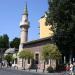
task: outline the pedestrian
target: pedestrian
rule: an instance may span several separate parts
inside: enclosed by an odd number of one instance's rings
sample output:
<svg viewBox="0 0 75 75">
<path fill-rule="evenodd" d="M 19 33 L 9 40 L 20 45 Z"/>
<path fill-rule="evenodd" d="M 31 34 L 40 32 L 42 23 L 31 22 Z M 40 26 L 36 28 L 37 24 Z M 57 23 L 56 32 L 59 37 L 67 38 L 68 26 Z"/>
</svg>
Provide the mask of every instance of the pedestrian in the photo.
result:
<svg viewBox="0 0 75 75">
<path fill-rule="evenodd" d="M 66 71 L 69 71 L 70 69 L 70 65 L 68 63 L 66 66 Z"/>
<path fill-rule="evenodd" d="M 9 62 L 8 65 L 11 69 L 12 66 L 12 62 Z"/>
<path fill-rule="evenodd" d="M 73 75 L 73 64 L 70 64 L 70 74 Z"/>
</svg>

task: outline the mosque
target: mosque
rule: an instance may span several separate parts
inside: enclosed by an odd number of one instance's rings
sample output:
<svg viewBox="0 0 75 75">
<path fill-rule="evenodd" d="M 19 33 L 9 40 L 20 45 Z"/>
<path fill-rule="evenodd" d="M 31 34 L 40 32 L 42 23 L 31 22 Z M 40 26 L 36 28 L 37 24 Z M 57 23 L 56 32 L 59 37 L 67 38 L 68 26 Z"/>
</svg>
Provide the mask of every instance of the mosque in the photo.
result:
<svg viewBox="0 0 75 75">
<path fill-rule="evenodd" d="M 39 68 L 42 69 L 43 69 L 43 64 L 44 66 L 43 61 L 41 58 L 41 53 L 42 47 L 50 43 L 53 43 L 51 39 L 51 38 L 53 35 L 53 31 L 49 30 L 51 29 L 52 25 L 46 26 L 45 24 L 47 15 L 46 14 L 40 18 L 39 23 L 39 27 L 40 31 L 39 36 L 40 34 L 40 39 L 35 40 L 31 41 L 28 42 L 28 30 L 30 26 L 30 23 L 28 19 L 28 14 L 27 3 L 26 6 L 24 10 L 24 12 L 22 16 L 22 19 L 20 23 L 20 27 L 21 31 L 20 36 L 20 42 L 19 51 L 20 53 L 23 49 L 27 50 L 30 50 L 34 52 L 34 58 L 37 62 Z M 18 63 L 17 61 L 18 67 L 23 67 L 23 64 L 21 59 L 19 57 L 18 59 Z M 29 67 L 31 64 L 31 62 L 28 62 L 28 59 L 26 62 L 26 68 L 30 68 Z M 52 64 L 54 68 L 56 65 L 54 61 L 53 62 Z M 49 64 L 49 62 L 45 64 L 48 66 Z"/>
<path fill-rule="evenodd" d="M 42 52 L 41 52 L 43 47 L 51 43 L 52 45 L 53 42 L 52 37 L 54 34 L 52 30 L 51 29 L 52 25 L 46 25 L 45 22 L 46 24 L 46 20 L 47 16 L 45 12 L 45 15 L 42 16 L 39 21 L 39 28 L 40 32 L 39 30 L 40 33 L 39 34 L 40 38 L 36 40 L 28 41 L 28 30 L 30 26 L 30 23 L 28 19 L 28 14 L 27 3 L 24 10 L 24 11 L 22 15 L 22 20 L 20 22 L 20 27 L 21 31 L 20 36 L 20 40 L 19 51 L 15 52 L 15 51 L 14 47 L 13 49 L 11 48 L 7 49 L 5 53 L 5 54 L 12 53 L 15 58 L 13 65 L 13 66 L 16 65 L 21 68 L 22 68 L 24 64 L 23 63 L 22 59 L 18 57 L 18 55 L 16 54 L 18 54 L 23 50 L 29 50 L 33 52 L 34 54 L 34 59 L 35 59 L 37 63 L 36 63 L 39 69 L 43 69 L 44 67 L 44 60 L 43 62 L 41 55 L 42 57 Z M 31 60 L 26 60 L 25 66 L 26 64 L 26 68 L 27 70 L 32 63 Z M 55 60 L 51 60 L 52 63 L 51 64 L 54 69 L 56 66 L 56 61 Z M 50 65 L 50 61 L 49 59 L 46 63 L 46 68 Z M 63 56 L 63 60 L 65 64 L 65 62 L 66 58 Z M 70 58 L 70 63 L 72 61 L 72 58 Z M 74 61 L 75 59 L 75 58 L 73 58 Z"/>
<path fill-rule="evenodd" d="M 28 30 L 30 27 L 30 23 L 28 19 L 28 12 L 27 3 L 24 10 L 24 11 L 22 15 L 22 18 L 20 22 L 20 26 L 19 24 L 21 30 L 20 35 L 20 40 L 19 51 L 14 48 L 10 48 L 6 50 L 5 54 L 11 54 L 9 53 L 14 54 L 12 55 L 16 58 L 15 59 L 12 65 L 13 66 L 17 65 L 19 68 L 23 68 L 24 64 L 21 58 L 19 58 L 18 54 L 23 50 L 29 50 L 33 52 L 34 56 L 34 61 L 32 62 L 30 59 L 26 60 L 25 66 L 26 64 L 26 69 L 28 69 L 32 63 L 33 64 L 35 65 L 36 64 L 37 64 L 38 68 L 40 69 L 44 69 L 44 60 L 42 60 L 42 48 L 47 45 L 49 44 L 53 44 L 54 43 L 52 39 L 52 37 L 54 34 L 52 30 L 51 31 L 52 25 L 46 25 L 46 20 L 47 16 L 45 12 L 45 15 L 42 16 L 39 21 L 39 26 L 38 24 L 39 28 L 38 26 L 39 30 L 39 33 L 40 31 L 39 36 L 40 36 L 39 39 L 30 41 L 28 41 Z M 56 61 L 55 60 L 51 60 L 52 64 L 51 62 L 51 65 L 54 69 L 56 66 Z M 47 60 L 47 61 L 45 65 L 46 69 L 50 64 L 50 60 Z M 63 61 L 65 64 L 66 60 L 66 59 L 63 55 Z M 72 58 L 71 60 L 71 57 L 69 62 L 71 62 L 72 59 L 74 60 L 74 58 Z M 36 63 L 35 63 L 34 62 L 36 61 Z"/>
</svg>

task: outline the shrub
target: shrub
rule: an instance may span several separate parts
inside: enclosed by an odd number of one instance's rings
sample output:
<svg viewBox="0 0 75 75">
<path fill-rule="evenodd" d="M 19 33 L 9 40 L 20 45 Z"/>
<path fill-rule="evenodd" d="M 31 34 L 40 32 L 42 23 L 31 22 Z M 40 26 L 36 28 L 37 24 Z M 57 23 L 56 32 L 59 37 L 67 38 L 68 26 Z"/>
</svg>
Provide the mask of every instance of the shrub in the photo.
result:
<svg viewBox="0 0 75 75">
<path fill-rule="evenodd" d="M 54 72 L 53 68 L 50 66 L 47 68 L 48 73 L 50 73 Z"/>
</svg>

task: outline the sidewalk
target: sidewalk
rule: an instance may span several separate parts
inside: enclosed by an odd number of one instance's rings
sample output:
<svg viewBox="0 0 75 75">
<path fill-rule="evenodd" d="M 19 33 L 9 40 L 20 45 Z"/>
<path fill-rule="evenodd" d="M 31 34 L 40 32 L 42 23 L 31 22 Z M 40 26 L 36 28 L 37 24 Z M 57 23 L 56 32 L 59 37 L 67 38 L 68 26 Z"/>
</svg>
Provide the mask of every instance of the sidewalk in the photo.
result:
<svg viewBox="0 0 75 75">
<path fill-rule="evenodd" d="M 37 69 L 38 70 L 34 69 L 32 69 L 28 70 L 30 69 L 25 69 L 25 70 L 21 68 L 17 69 L 19 68 L 10 67 L 12 68 L 3 68 L 7 70 L 14 70 L 21 71 L 25 72 L 23 71 L 28 72 L 39 73 L 49 73 L 46 71 L 43 72 L 43 70 Z"/>
<path fill-rule="evenodd" d="M 43 70 L 38 69 L 36 73 L 36 70 L 34 69 L 35 70 L 31 69 L 30 71 L 28 70 L 16 69 L 15 70 L 12 66 L 12 68 L 2 68 L 2 70 L 12 72 L 10 71 L 17 72 L 24 72 L 36 74 L 40 75 L 38 74 L 45 75 L 64 75 L 66 74 L 58 73 L 48 73 L 47 71 L 43 72 Z"/>
</svg>

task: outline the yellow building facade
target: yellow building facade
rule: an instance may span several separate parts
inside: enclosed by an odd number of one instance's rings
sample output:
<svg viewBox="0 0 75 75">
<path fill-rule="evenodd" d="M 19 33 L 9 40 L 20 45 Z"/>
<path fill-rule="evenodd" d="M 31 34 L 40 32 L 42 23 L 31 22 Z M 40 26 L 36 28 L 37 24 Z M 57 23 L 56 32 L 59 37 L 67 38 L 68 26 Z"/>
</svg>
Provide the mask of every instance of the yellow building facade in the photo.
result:
<svg viewBox="0 0 75 75">
<path fill-rule="evenodd" d="M 41 17 L 39 21 L 39 25 L 40 33 L 39 34 L 40 38 L 44 38 L 48 37 L 53 36 L 53 31 L 51 29 L 52 25 L 48 25 L 44 24 L 46 23 L 46 17 L 44 16 L 42 17 Z"/>
</svg>

